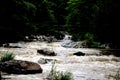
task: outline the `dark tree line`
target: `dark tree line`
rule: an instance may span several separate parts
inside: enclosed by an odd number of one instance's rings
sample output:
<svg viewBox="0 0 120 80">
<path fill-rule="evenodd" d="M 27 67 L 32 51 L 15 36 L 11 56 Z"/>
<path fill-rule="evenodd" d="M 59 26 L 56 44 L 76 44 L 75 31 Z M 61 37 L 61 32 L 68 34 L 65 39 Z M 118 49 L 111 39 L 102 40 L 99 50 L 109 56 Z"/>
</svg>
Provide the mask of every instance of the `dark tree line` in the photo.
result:
<svg viewBox="0 0 120 80">
<path fill-rule="evenodd" d="M 115 46 L 113 47 L 120 47 L 120 43 L 119 34 L 120 34 L 119 27 L 120 26 L 119 23 L 119 7 L 120 9 L 119 1 L 111 0 L 34 0 L 1 0 L 0 3 L 0 37 L 1 37 L 0 41 L 3 42 L 15 41 L 19 40 L 23 40 L 26 35 L 28 35 L 28 36 L 32 34 L 37 35 L 35 34 L 50 35 L 55 35 L 58 39 L 61 34 L 60 30 L 63 30 L 68 32 L 73 36 L 73 40 L 82 40 L 87 39 L 90 41 L 99 41 L 103 43 L 111 43 Z"/>
<path fill-rule="evenodd" d="M 1 0 L 0 3 L 0 19 L 1 35 L 4 41 L 5 40 L 14 40 L 14 39 L 18 40 L 23 39 L 25 35 L 37 34 L 37 32 L 40 32 L 41 34 L 46 33 L 47 35 L 48 30 L 52 29 L 53 22 L 52 17 L 50 14 L 50 13 L 45 2 L 46 1 L 40 0 L 35 0 L 37 1 L 29 0 L 18 0 L 20 1 L 12 0 Z"/>
<path fill-rule="evenodd" d="M 110 46 L 115 47 L 120 47 L 120 39 L 118 38 L 120 33 L 119 28 L 120 24 L 119 23 L 120 14 L 119 10 L 120 8 L 119 1 L 109 0 L 69 0 L 68 5 L 66 9 L 67 9 L 68 13 L 66 20 L 66 26 L 68 26 L 69 30 L 69 31 L 73 36 L 75 40 L 88 39 L 89 41 L 91 40 L 100 41 L 102 43 L 109 43 L 113 44 Z M 77 25 L 75 26 L 70 26 L 72 25 Z"/>
</svg>

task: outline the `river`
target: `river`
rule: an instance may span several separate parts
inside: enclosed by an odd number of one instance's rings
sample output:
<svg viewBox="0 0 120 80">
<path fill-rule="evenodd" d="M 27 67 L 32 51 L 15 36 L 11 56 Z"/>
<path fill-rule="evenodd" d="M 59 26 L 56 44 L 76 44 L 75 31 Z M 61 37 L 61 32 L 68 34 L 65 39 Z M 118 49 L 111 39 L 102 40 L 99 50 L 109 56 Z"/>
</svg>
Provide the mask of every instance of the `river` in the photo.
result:
<svg viewBox="0 0 120 80">
<path fill-rule="evenodd" d="M 40 64 L 43 69 L 43 73 L 42 74 L 18 75 L 11 74 L 5 75 L 3 75 L 4 78 L 8 78 L 10 80 L 45 80 L 45 79 L 49 72 L 51 68 L 52 64 L 52 62 L 48 62 L 47 64 L 43 64 L 39 63 L 39 60 L 44 58 L 45 59 L 49 59 L 56 60 L 55 67 L 56 65 L 57 70 L 62 71 L 70 71 L 73 75 L 73 79 L 76 80 L 117 80 L 116 77 L 120 79 L 120 57 L 118 57 L 111 55 L 101 55 L 101 50 L 97 49 L 89 48 L 74 48 L 69 46 L 73 46 L 71 44 L 67 45 L 67 43 L 71 41 L 68 37 L 58 42 L 52 42 L 52 43 L 37 41 L 29 42 L 25 42 L 11 43 L 12 45 L 16 45 L 20 47 L 21 48 L 12 48 L 0 47 L 0 53 L 1 55 L 5 53 L 6 52 L 11 52 L 15 54 L 15 59 L 19 60 L 23 60 L 32 61 L 37 63 Z M 41 49 L 45 48 L 55 51 L 54 52 L 58 55 L 54 56 L 46 56 L 38 54 L 37 51 L 39 49 Z M 85 56 L 78 56 L 72 54 L 79 51 L 85 53 Z"/>
</svg>

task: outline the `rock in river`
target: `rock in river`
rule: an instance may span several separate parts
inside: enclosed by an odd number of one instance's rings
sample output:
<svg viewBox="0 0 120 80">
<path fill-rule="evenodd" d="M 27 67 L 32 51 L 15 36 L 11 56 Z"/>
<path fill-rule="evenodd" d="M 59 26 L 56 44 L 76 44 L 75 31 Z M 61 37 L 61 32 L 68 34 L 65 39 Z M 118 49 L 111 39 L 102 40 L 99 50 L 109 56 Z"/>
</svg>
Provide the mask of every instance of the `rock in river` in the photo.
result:
<svg viewBox="0 0 120 80">
<path fill-rule="evenodd" d="M 56 53 L 54 51 L 47 48 L 45 48 L 43 49 L 37 50 L 38 53 L 43 55 L 50 56 L 56 56 Z"/>
<path fill-rule="evenodd" d="M 40 65 L 34 62 L 27 61 L 17 60 L 12 60 L 8 61 L 0 63 L 0 68 L 2 72 L 5 72 L 11 74 L 31 74 L 38 73 L 42 73 L 43 70 L 42 69 Z"/>
<path fill-rule="evenodd" d="M 80 56 L 84 56 L 86 54 L 80 51 L 79 52 L 73 53 L 73 55 Z"/>
</svg>

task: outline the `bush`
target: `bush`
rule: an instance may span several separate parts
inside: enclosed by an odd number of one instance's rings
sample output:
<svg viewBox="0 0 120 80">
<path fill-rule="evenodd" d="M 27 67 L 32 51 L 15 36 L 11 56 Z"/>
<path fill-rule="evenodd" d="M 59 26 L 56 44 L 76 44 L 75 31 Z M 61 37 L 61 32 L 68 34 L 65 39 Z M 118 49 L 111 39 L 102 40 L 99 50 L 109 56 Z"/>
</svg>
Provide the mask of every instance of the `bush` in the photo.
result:
<svg viewBox="0 0 120 80">
<path fill-rule="evenodd" d="M 13 60 L 15 56 L 13 53 L 10 53 L 9 52 L 5 53 L 2 57 L 1 55 L 0 62 L 10 61 L 8 60 Z"/>
<path fill-rule="evenodd" d="M 54 63 L 53 64 L 51 70 L 48 76 L 47 75 L 47 80 L 73 80 L 72 73 L 67 71 L 65 72 L 61 71 L 57 71 Z"/>
</svg>

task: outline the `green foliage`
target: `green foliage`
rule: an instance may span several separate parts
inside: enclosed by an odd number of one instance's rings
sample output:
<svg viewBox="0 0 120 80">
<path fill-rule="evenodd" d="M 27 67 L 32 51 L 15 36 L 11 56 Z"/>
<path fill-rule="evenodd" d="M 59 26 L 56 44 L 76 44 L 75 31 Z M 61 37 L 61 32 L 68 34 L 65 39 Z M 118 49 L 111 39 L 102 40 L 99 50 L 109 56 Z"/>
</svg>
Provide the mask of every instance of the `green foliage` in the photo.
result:
<svg viewBox="0 0 120 80">
<path fill-rule="evenodd" d="M 10 53 L 9 52 L 5 53 L 2 57 L 1 55 L 0 62 L 10 61 L 8 60 L 13 60 L 15 56 L 13 53 Z"/>
<path fill-rule="evenodd" d="M 86 40 L 93 41 L 94 39 L 94 35 L 88 32 L 86 34 L 85 32 L 84 39 Z"/>
<path fill-rule="evenodd" d="M 118 21 L 118 20 L 120 16 L 120 14 L 119 16 L 120 12 L 117 10 L 120 8 L 119 3 L 118 1 L 110 0 L 105 0 L 107 1 L 102 0 L 98 0 L 97 3 L 99 7 L 100 8 L 98 18 L 97 16 L 97 20 L 96 35 L 98 36 L 98 40 L 101 42 L 105 43 L 105 42 L 114 44 L 115 45 L 120 48 L 120 42 L 119 42 L 120 40 L 117 35 L 120 34 L 119 31 L 119 30 L 118 26 L 120 25 Z"/>
<path fill-rule="evenodd" d="M 1 36 L 4 36 L 1 39 L 10 41 L 9 40 L 11 39 L 8 40 L 8 38 L 6 39 L 4 39 L 5 32 L 7 31 L 8 33 L 9 34 L 5 33 L 9 36 L 14 37 L 14 41 L 15 39 L 16 41 L 16 37 L 22 39 L 27 35 L 41 34 L 43 30 L 47 30 L 46 29 L 48 30 L 44 32 L 44 34 L 48 34 L 50 29 L 53 29 L 53 26 L 52 26 L 55 20 L 53 19 L 54 15 L 52 12 L 52 10 L 48 10 L 50 9 L 46 6 L 48 5 L 46 1 L 45 3 L 46 0 L 43 1 L 43 0 L 34 1 L 30 0 L 18 0 L 20 1 L 12 0 L 7 0 L 7 4 L 6 1 L 0 1 L 0 22 L 1 20 L 0 24 L 0 28 Z M 11 38 L 12 39 L 13 41 L 13 38 Z"/>
<path fill-rule="evenodd" d="M 67 4 L 69 5 L 66 8 L 66 9 L 69 13 L 68 14 L 66 17 L 66 25 L 68 29 L 68 32 L 71 33 L 72 37 L 73 35 L 73 40 L 85 40 L 85 44 L 90 45 L 92 45 L 94 40 L 96 36 L 94 36 L 94 32 L 96 31 L 94 31 L 96 27 L 96 18 L 99 12 L 99 8 L 96 3 L 97 2 L 90 0 L 92 1 L 84 0 L 69 0 Z"/>
<path fill-rule="evenodd" d="M 66 25 L 70 34 L 74 36 L 76 40 L 80 40 L 81 36 L 88 32 L 89 32 L 95 35 L 94 37 L 96 41 L 98 41 L 104 43 L 110 43 L 114 44 L 119 47 L 120 43 L 118 38 L 117 37 L 119 36 L 114 36 L 119 34 L 118 27 L 117 27 L 119 24 L 118 20 L 117 20 L 119 16 L 119 12 L 118 9 L 120 8 L 119 3 L 118 1 L 110 0 L 105 0 L 107 1 L 103 0 L 69 0 L 67 3 L 66 9 L 68 12 L 67 16 L 66 17 L 66 22 L 65 27 Z"/>
<path fill-rule="evenodd" d="M 95 22 L 96 17 L 98 13 L 98 9 L 97 5 L 93 2 L 91 2 L 87 0 L 69 0 L 68 2 L 68 6 L 66 8 L 67 11 L 69 12 L 67 16 L 66 17 L 66 25 L 80 25 L 81 28 L 82 26 L 82 31 L 85 30 L 83 31 L 87 31 L 91 30 L 90 26 L 91 27 L 95 26 L 96 23 Z M 78 28 L 76 27 L 72 26 L 75 28 Z"/>
<path fill-rule="evenodd" d="M 47 77 L 48 80 L 73 80 L 73 78 L 72 73 L 68 72 L 69 71 L 63 72 L 57 71 L 55 66 L 55 62 L 53 62 L 51 70 L 48 76 Z"/>
<path fill-rule="evenodd" d="M 4 42 L 11 40 L 19 40 L 23 39 L 26 35 L 28 36 L 32 34 L 32 35 L 36 34 L 49 35 L 54 35 L 58 37 L 61 29 L 60 30 L 61 26 L 59 25 L 64 25 L 63 29 L 61 30 L 64 30 L 71 34 L 75 40 L 81 40 L 81 38 L 85 38 L 87 36 L 86 33 L 89 33 L 94 34 L 94 38 L 98 41 L 102 42 L 103 43 L 112 43 L 116 45 L 118 47 L 120 47 L 120 39 L 116 35 L 120 34 L 119 29 L 119 20 L 120 14 L 119 10 L 120 6 L 118 1 L 110 0 L 57 0 L 59 1 L 53 0 L 35 0 L 37 1 L 31 0 L 1 0 L 0 3 L 0 31 L 1 41 L 6 41 Z M 11 36 L 11 38 L 7 38 L 4 36 Z M 56 27 L 53 25 L 57 25 Z"/>
<path fill-rule="evenodd" d="M 94 43 L 94 35 L 90 33 L 89 34 L 88 32 L 84 34 L 83 37 L 83 41 L 84 39 L 83 45 L 86 47 L 93 47 Z"/>
<path fill-rule="evenodd" d="M 66 71 L 67 72 L 61 72 L 61 80 L 73 80 L 72 75 L 70 72 Z"/>
<path fill-rule="evenodd" d="M 67 13 L 65 9 L 67 5 L 67 1 L 69 0 L 57 0 L 59 1 L 53 0 L 46 0 L 46 2 L 48 6 L 47 5 L 48 8 L 51 13 L 51 14 L 53 17 L 55 21 L 55 25 L 64 25 L 65 23 L 65 19 L 66 13 Z"/>
</svg>

